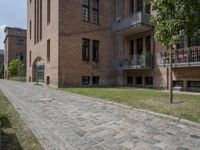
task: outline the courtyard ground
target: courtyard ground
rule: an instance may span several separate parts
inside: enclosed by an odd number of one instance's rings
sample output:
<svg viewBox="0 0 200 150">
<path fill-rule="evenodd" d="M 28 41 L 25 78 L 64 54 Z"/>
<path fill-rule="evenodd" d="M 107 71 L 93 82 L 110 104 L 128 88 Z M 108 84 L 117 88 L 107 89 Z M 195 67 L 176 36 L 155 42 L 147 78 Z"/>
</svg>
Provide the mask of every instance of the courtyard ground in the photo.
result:
<svg viewBox="0 0 200 150">
<path fill-rule="evenodd" d="M 143 109 L 152 111 L 165 114 L 170 115 L 200 123 L 200 95 L 196 94 L 176 93 L 174 95 L 174 99 L 175 103 L 171 105 L 168 99 L 168 94 L 166 91 L 149 89 L 126 88 L 67 88 L 62 90 L 64 90 L 64 91 L 83 95 L 93 97 L 100 98 L 106 100 L 124 104 L 130 106 L 134 108 Z"/>
<path fill-rule="evenodd" d="M 15 109 L 1 91 L 0 92 L 0 133 L 0 150 L 43 150 L 42 146 L 41 146 L 36 138 L 27 125 L 24 123 Z"/>
<path fill-rule="evenodd" d="M 98 101 L 96 101 L 92 98 L 51 89 L 26 83 L 12 81 L 0 80 L 0 89 L 4 92 L 21 116 L 31 129 L 46 150 L 191 150 L 199 150 L 200 144 L 200 129 L 189 127 L 180 123 L 165 119 L 158 118 L 158 117 L 134 110 L 127 109 L 127 108 Z"/>
</svg>

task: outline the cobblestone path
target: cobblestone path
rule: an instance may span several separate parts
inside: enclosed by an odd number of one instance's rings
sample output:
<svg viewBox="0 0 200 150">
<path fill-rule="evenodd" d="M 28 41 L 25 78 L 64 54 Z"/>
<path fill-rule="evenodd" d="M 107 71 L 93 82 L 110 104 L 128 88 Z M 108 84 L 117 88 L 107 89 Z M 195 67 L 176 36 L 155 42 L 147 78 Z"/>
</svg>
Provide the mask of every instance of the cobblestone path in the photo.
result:
<svg viewBox="0 0 200 150">
<path fill-rule="evenodd" d="M 20 114 L 23 119 L 29 126 L 46 150 L 125 150 L 200 150 L 200 130 L 198 129 L 188 127 L 165 119 L 161 119 L 151 115 L 147 115 L 144 113 L 118 106 L 96 101 L 86 97 L 66 93 L 59 91 L 37 86 L 27 83 L 22 83 L 4 80 L 0 80 L 0 89 L 3 91 Z"/>
</svg>

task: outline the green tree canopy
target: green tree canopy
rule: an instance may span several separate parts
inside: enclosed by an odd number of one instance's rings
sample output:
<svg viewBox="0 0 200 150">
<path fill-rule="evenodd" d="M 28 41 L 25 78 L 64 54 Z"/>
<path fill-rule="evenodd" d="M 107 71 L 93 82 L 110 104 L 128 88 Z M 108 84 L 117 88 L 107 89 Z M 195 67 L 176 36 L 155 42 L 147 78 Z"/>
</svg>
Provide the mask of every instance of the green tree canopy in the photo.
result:
<svg viewBox="0 0 200 150">
<path fill-rule="evenodd" d="M 146 2 L 150 4 L 152 6 L 153 14 L 151 18 L 151 23 L 154 28 L 155 32 L 155 39 L 163 45 L 165 46 L 169 53 L 169 89 L 170 101 L 173 102 L 172 89 L 172 52 L 175 48 L 175 45 L 180 41 L 182 36 L 183 36 L 180 31 L 184 29 L 184 36 L 187 37 L 187 40 L 192 36 L 199 33 L 200 25 L 200 0 L 146 0 Z"/>
<path fill-rule="evenodd" d="M 21 63 L 23 62 L 19 61 L 21 60 L 16 59 L 12 60 L 9 64 L 8 69 L 8 75 L 12 77 L 18 77 L 16 76 L 21 77 L 25 75 L 25 70 L 24 72 L 25 68 L 24 64 Z"/>
</svg>

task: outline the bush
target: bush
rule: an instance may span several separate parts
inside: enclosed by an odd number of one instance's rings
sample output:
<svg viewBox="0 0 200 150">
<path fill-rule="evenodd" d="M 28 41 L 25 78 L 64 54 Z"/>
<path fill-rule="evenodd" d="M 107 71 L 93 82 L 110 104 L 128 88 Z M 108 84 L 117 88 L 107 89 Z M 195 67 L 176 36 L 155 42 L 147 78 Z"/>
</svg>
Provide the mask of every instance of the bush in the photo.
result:
<svg viewBox="0 0 200 150">
<path fill-rule="evenodd" d="M 25 66 L 20 60 L 16 59 L 12 60 L 9 64 L 8 69 L 8 73 L 9 77 L 21 77 L 25 76 Z"/>
</svg>

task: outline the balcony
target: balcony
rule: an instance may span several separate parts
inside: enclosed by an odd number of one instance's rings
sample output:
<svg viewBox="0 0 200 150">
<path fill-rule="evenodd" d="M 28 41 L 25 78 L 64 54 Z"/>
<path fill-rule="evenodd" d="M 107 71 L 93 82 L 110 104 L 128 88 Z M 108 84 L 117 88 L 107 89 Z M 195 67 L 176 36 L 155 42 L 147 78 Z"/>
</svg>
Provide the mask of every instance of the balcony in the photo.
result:
<svg viewBox="0 0 200 150">
<path fill-rule="evenodd" d="M 151 55 L 146 55 L 148 56 L 142 55 L 133 55 L 131 56 L 129 57 L 131 58 L 121 60 L 119 64 L 119 67 L 124 70 L 137 69 L 152 69 L 153 67 L 153 56 Z"/>
<path fill-rule="evenodd" d="M 195 46 L 197 47 L 192 47 L 180 49 L 175 50 L 172 54 L 172 61 L 173 67 L 179 68 L 182 67 L 200 67 L 200 46 Z M 168 67 L 169 65 L 169 54 L 165 51 L 163 52 L 161 52 L 161 62 L 160 66 L 163 67 Z"/>
<path fill-rule="evenodd" d="M 141 12 L 137 12 L 139 13 L 136 13 L 131 16 L 121 20 L 113 24 L 113 31 L 116 32 L 123 32 L 124 34 L 137 33 L 146 31 L 150 29 L 151 29 L 150 26 L 149 22 L 150 18 L 151 15 L 146 13 Z"/>
</svg>

